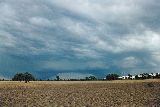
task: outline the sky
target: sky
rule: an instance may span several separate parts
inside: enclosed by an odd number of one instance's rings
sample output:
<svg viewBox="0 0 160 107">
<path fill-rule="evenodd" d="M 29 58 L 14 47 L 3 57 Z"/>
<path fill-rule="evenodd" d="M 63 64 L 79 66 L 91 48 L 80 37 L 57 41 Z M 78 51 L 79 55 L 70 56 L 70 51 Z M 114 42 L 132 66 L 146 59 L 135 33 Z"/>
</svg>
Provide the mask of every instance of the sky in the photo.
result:
<svg viewBox="0 0 160 107">
<path fill-rule="evenodd" d="M 93 75 L 99 78 L 105 77 L 106 74 L 115 73 L 122 75 L 131 74 L 136 74 L 146 72 L 160 72 L 160 11 L 160 4 L 158 0 L 0 0 L 0 78 L 12 78 L 15 73 L 22 72 L 29 72 L 41 79 L 53 78 L 57 75 L 61 75 L 64 78 L 82 78 L 89 75 Z"/>
</svg>

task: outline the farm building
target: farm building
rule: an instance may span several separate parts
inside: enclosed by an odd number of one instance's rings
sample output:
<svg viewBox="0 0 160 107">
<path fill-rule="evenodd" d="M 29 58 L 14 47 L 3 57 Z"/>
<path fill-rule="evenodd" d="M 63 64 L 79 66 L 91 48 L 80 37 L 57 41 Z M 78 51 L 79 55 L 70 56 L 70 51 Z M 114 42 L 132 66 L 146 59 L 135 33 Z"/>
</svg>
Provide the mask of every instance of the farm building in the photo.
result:
<svg viewBox="0 0 160 107">
<path fill-rule="evenodd" d="M 121 76 L 117 78 L 120 79 L 124 79 L 122 80 L 129 79 L 135 79 L 135 76 Z"/>
</svg>

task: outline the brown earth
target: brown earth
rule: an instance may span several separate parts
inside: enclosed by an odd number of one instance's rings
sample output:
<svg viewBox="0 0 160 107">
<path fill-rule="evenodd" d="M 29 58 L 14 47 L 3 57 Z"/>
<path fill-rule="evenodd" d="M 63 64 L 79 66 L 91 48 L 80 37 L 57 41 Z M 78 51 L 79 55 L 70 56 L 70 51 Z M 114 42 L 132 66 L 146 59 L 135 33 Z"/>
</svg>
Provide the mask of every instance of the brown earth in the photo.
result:
<svg viewBox="0 0 160 107">
<path fill-rule="evenodd" d="M 152 107 L 150 106 L 156 107 L 160 106 L 160 80 L 130 80 L 108 81 L 87 81 L 89 82 L 81 81 L 63 81 L 55 82 L 57 81 L 47 82 L 32 82 L 25 84 L 27 83 L 21 82 L 0 82 L 0 107 L 112 107 L 110 106 L 119 107 L 145 107 L 143 106 Z"/>
</svg>

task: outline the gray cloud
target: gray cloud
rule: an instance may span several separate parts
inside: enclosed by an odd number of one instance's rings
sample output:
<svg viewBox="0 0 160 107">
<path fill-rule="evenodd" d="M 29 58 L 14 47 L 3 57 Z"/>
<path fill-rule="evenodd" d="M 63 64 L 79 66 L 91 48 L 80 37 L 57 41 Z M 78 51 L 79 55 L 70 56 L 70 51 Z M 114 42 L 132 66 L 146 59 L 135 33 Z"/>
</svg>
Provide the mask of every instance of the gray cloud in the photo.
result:
<svg viewBox="0 0 160 107">
<path fill-rule="evenodd" d="M 88 73 L 87 70 L 95 69 L 97 70 L 97 74 L 111 72 L 109 71 L 116 67 L 117 72 L 133 73 L 133 71 L 137 73 L 143 71 L 147 72 L 158 71 L 158 66 L 160 63 L 160 42 L 159 21 L 160 15 L 159 11 L 160 7 L 157 0 L 147 0 L 149 1 L 141 0 L 129 0 L 119 1 L 121 0 L 108 1 L 86 0 L 88 1 L 78 0 L 56 0 L 52 1 L 48 0 L 36 0 L 32 1 L 18 0 L 2 0 L 0 3 L 0 56 L 0 69 L 1 67 L 0 75 L 7 75 L 3 72 L 8 72 L 10 74 L 21 71 L 30 71 L 36 73 L 45 69 L 49 69 L 59 71 L 71 70 L 76 72 L 78 69 L 82 69 Z M 96 69 L 103 69 L 106 71 L 99 71 Z M 149 71 L 147 67 L 150 67 Z"/>
</svg>

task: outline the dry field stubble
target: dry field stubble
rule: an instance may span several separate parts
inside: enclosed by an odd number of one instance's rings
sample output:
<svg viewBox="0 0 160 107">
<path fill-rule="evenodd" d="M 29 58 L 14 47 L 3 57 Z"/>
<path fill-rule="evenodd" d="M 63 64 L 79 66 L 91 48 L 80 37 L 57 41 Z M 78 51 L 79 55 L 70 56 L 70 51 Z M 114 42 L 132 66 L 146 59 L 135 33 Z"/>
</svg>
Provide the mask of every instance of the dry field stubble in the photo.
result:
<svg viewBox="0 0 160 107">
<path fill-rule="evenodd" d="M 139 107 L 148 106 L 148 107 L 153 106 L 157 107 L 160 106 L 160 80 L 135 80 L 129 81 L 124 80 L 126 81 L 90 81 L 86 82 L 84 81 L 80 82 L 76 81 L 74 82 L 70 81 L 64 82 L 66 81 L 62 81 L 56 82 L 57 81 L 47 82 L 31 82 L 26 84 L 21 82 L 0 82 L 0 107 L 100 107 L 121 106 L 126 107 L 131 106 L 135 106 Z"/>
</svg>

